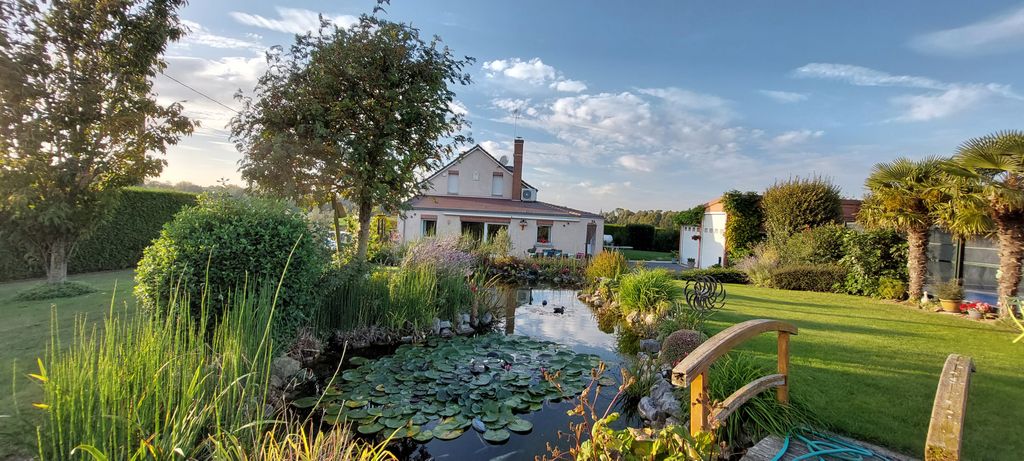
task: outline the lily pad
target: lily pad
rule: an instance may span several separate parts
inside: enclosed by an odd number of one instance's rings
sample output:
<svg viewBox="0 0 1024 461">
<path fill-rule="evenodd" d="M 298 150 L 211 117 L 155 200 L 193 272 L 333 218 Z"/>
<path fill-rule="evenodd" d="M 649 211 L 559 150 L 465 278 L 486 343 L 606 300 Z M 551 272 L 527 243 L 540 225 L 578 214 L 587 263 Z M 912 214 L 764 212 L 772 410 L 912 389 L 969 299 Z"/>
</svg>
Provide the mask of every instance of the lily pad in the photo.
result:
<svg viewBox="0 0 1024 461">
<path fill-rule="evenodd" d="M 413 440 L 418 441 L 416 442 L 424 443 L 428 442 L 434 438 L 434 433 L 430 430 L 421 430 L 416 434 L 412 436 Z"/>
<path fill-rule="evenodd" d="M 531 431 L 534 425 L 531 422 L 521 418 L 516 418 L 505 427 L 510 431 L 521 433 L 525 433 Z"/>
<path fill-rule="evenodd" d="M 501 429 L 499 430 L 491 430 L 484 432 L 482 437 L 487 441 L 493 443 L 501 443 L 507 441 L 510 437 L 510 433 L 505 430 Z"/>
<path fill-rule="evenodd" d="M 310 396 L 297 399 L 292 402 L 292 406 L 302 409 L 311 408 L 315 406 L 320 399 L 314 396 Z"/>
<path fill-rule="evenodd" d="M 372 423 L 370 424 L 359 425 L 357 428 L 357 431 L 362 434 L 367 435 L 375 434 L 379 432 L 385 428 L 383 424 L 377 423 Z"/>
<path fill-rule="evenodd" d="M 441 440 L 452 440 L 460 436 L 465 432 L 461 429 L 452 429 L 439 433 L 432 434 L 437 438 Z"/>
</svg>

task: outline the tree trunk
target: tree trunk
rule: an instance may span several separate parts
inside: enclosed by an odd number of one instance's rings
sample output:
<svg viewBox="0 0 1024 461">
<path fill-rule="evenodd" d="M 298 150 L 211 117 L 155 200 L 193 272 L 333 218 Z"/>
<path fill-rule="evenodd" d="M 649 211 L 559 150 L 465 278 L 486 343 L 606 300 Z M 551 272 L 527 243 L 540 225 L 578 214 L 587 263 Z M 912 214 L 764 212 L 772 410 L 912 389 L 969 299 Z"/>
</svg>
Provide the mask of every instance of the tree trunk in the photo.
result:
<svg viewBox="0 0 1024 461">
<path fill-rule="evenodd" d="M 67 276 L 69 245 L 65 238 L 59 238 L 49 245 L 48 250 L 47 259 L 48 263 L 46 267 L 47 279 L 47 283 L 62 283 L 66 282 Z"/>
<path fill-rule="evenodd" d="M 1018 293 L 1018 286 L 1021 280 L 1022 257 L 1024 259 L 1024 216 L 1017 216 L 1009 217 L 1003 216 L 995 218 L 999 245 L 1000 269 L 1000 277 L 998 281 L 998 297 L 1000 305 L 1000 315 L 1006 317 L 1010 311 L 1008 307 L 1008 298 L 1016 297 Z"/>
<path fill-rule="evenodd" d="M 370 224 L 372 219 L 372 204 L 368 201 L 363 201 L 358 204 L 358 216 L 359 224 L 358 243 L 356 256 L 357 260 L 362 261 L 366 260 L 370 228 Z"/>
<path fill-rule="evenodd" d="M 331 201 L 333 212 L 333 220 L 335 237 L 337 261 L 341 261 L 341 247 L 340 249 L 341 242 L 340 219 L 344 214 L 344 210 L 336 195 L 332 193 L 331 196 Z"/>
<path fill-rule="evenodd" d="M 909 300 L 913 302 L 918 300 L 922 297 L 927 269 L 927 251 L 929 240 L 929 228 L 925 226 L 910 228 L 907 233 L 908 249 L 908 259 L 907 263 L 909 284 L 908 289 Z"/>
</svg>

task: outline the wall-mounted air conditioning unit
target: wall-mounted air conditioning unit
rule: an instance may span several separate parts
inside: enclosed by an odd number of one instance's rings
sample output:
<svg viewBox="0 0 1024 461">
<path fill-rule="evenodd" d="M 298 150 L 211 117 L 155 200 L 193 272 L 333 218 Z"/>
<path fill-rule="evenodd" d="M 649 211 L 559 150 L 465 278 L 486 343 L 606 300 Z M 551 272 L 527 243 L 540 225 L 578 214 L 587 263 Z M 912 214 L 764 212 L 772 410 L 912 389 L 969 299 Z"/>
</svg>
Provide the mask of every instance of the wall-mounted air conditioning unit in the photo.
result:
<svg viewBox="0 0 1024 461">
<path fill-rule="evenodd" d="M 537 191 L 533 189 L 527 189 L 523 188 L 521 192 L 521 201 L 528 202 L 533 202 L 537 200 Z"/>
</svg>

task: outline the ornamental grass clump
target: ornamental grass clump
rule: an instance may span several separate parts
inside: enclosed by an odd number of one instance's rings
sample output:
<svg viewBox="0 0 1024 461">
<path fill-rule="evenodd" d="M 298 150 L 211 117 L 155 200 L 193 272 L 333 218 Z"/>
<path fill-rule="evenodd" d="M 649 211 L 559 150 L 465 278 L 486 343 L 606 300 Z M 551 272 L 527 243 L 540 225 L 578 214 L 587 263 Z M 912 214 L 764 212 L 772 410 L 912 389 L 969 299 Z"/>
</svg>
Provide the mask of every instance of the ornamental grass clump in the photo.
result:
<svg viewBox="0 0 1024 461">
<path fill-rule="evenodd" d="M 431 238 L 425 238 L 412 245 L 408 250 L 401 264 L 402 268 L 411 268 L 419 266 L 428 266 L 438 271 L 457 274 L 463 274 L 471 270 L 477 263 L 477 259 L 469 250 L 459 236 L 440 236 Z"/>
<path fill-rule="evenodd" d="M 623 253 L 616 251 L 603 251 L 590 259 L 585 271 L 588 282 L 595 283 L 602 279 L 615 279 L 628 270 L 627 261 Z"/>
<path fill-rule="evenodd" d="M 663 269 L 650 270 L 641 268 L 635 271 L 622 276 L 619 284 L 618 299 L 622 311 L 626 314 L 637 313 L 642 314 L 666 312 L 676 303 L 683 299 L 685 294 L 681 285 L 677 283 L 669 272 Z"/>
</svg>

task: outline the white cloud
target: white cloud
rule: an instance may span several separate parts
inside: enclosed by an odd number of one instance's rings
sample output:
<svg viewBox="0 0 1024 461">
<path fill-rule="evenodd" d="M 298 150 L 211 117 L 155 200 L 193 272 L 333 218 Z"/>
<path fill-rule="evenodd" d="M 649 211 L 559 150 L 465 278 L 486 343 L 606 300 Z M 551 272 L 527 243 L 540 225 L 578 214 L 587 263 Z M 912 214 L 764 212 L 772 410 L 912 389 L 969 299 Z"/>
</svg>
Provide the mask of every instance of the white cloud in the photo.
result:
<svg viewBox="0 0 1024 461">
<path fill-rule="evenodd" d="M 628 170 L 640 172 L 651 172 L 654 168 L 653 162 L 647 157 L 635 155 L 625 155 L 617 158 L 617 163 Z"/>
<path fill-rule="evenodd" d="M 538 115 L 537 109 L 531 105 L 530 99 L 499 98 L 491 100 L 492 106 L 503 110 L 511 114 L 518 112 L 520 115 L 534 116 Z"/>
<path fill-rule="evenodd" d="M 266 69 L 265 58 L 226 57 L 217 59 L 208 59 L 192 57 L 170 56 L 167 60 L 167 74 L 227 106 L 236 108 L 240 105 L 232 98 L 239 89 L 248 92 L 253 89 L 259 77 Z M 234 110 L 226 108 L 161 75 L 154 80 L 154 89 L 160 103 L 182 102 L 186 115 L 201 122 L 201 127 L 195 131 L 197 135 L 218 136 L 221 140 L 226 141 L 228 123 L 235 114 Z"/>
<path fill-rule="evenodd" d="M 1019 8 L 985 20 L 960 27 L 937 31 L 918 36 L 911 40 L 910 45 L 915 49 L 924 53 L 954 56 L 972 56 L 998 53 L 1018 49 L 1024 47 L 1024 7 Z"/>
<path fill-rule="evenodd" d="M 200 24 L 193 21 L 182 20 L 182 24 L 186 26 L 189 32 L 178 44 L 188 46 L 193 44 L 223 49 L 244 49 L 256 51 L 261 51 L 267 48 L 259 42 L 261 38 L 257 35 L 246 40 L 219 35 L 213 33 Z"/>
<path fill-rule="evenodd" d="M 583 81 L 569 79 L 550 65 L 544 63 L 541 59 L 536 57 L 525 61 L 516 57 L 507 59 L 500 59 L 484 62 L 482 66 L 486 77 L 491 80 L 517 84 L 527 84 L 534 87 L 546 86 L 551 89 L 562 92 L 569 92 L 578 93 L 587 89 L 587 85 Z"/>
<path fill-rule="evenodd" d="M 767 144 L 771 147 L 782 148 L 804 143 L 812 139 L 820 138 L 824 135 L 824 131 L 820 130 L 811 130 L 806 129 L 802 130 L 795 130 L 782 133 L 772 138 Z"/>
<path fill-rule="evenodd" d="M 775 90 L 759 90 L 759 93 L 776 101 L 782 103 L 794 103 L 803 101 L 808 99 L 810 97 L 805 93 L 792 92 Z"/>
<path fill-rule="evenodd" d="M 465 116 L 469 114 L 468 108 L 461 102 L 457 100 L 453 100 L 452 102 L 448 104 L 449 109 L 454 113 Z"/>
<path fill-rule="evenodd" d="M 901 95 L 891 98 L 890 102 L 900 110 L 900 114 L 890 120 L 899 121 L 925 121 L 952 116 L 968 110 L 988 100 L 999 98 L 1023 100 L 1009 85 L 990 83 L 985 84 L 969 83 L 948 83 L 926 77 L 907 75 L 895 75 L 861 66 L 842 64 L 810 63 L 797 69 L 793 72 L 797 77 L 839 80 L 856 86 L 875 86 L 904 87 L 930 91 L 929 93 Z"/>
<path fill-rule="evenodd" d="M 285 33 L 300 34 L 318 30 L 320 26 L 320 13 L 305 9 L 275 7 L 279 18 L 269 18 L 261 15 L 239 12 L 231 12 L 230 15 L 237 21 L 243 24 Z M 324 14 L 323 17 L 337 26 L 346 28 L 358 23 L 358 17 L 350 15 L 332 15 Z"/>
</svg>

